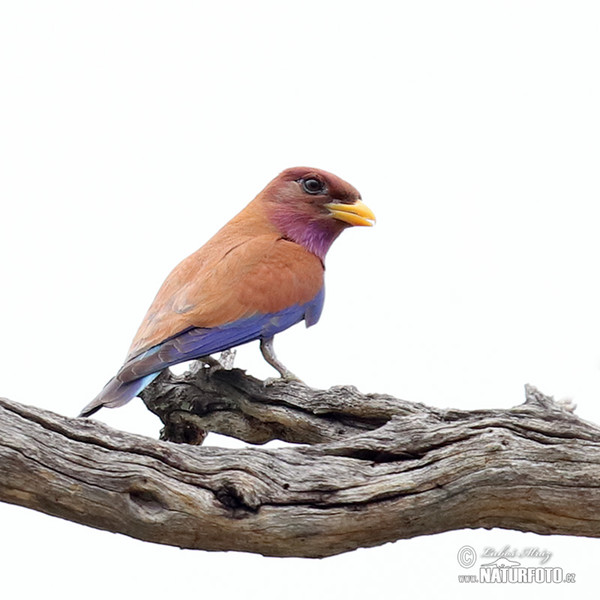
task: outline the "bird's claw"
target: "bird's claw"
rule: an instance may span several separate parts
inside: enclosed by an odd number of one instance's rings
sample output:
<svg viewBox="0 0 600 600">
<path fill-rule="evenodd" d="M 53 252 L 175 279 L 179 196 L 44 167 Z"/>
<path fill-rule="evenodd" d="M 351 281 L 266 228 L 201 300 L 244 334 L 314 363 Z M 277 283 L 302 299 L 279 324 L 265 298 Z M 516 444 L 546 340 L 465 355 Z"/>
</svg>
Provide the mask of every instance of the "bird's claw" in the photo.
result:
<svg viewBox="0 0 600 600">
<path fill-rule="evenodd" d="M 306 385 L 305 382 L 291 372 L 289 372 L 279 377 L 269 377 L 263 381 L 263 387 L 269 387 L 278 384 L 282 384 L 294 382 L 299 384 Z"/>
<path fill-rule="evenodd" d="M 219 357 L 218 361 L 224 370 L 232 370 L 233 368 L 236 355 L 236 349 L 229 349 L 222 352 Z"/>
<path fill-rule="evenodd" d="M 200 357 L 190 365 L 190 370 L 194 375 L 200 371 L 205 370 L 209 377 L 219 370 L 232 370 L 236 354 L 236 350 L 234 349 L 224 351 L 220 355 L 218 360 L 209 355 Z"/>
</svg>

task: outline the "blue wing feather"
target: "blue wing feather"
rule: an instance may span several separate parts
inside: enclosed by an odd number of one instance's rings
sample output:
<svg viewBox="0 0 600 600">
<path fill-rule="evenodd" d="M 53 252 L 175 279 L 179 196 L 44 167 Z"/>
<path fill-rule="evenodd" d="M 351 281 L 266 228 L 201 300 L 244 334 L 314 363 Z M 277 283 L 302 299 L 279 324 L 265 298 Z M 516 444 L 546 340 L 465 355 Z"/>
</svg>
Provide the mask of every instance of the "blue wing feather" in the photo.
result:
<svg viewBox="0 0 600 600">
<path fill-rule="evenodd" d="M 183 362 L 229 349 L 257 339 L 269 338 L 299 322 L 305 320 L 307 327 L 315 324 L 321 315 L 324 299 L 324 287 L 310 302 L 300 305 L 293 305 L 276 313 L 266 314 L 259 314 L 217 327 L 209 328 L 191 328 L 134 357 L 125 363 L 116 376 L 111 380 L 94 400 L 84 408 L 80 416 L 89 416 L 104 406 L 115 407 L 124 404 L 137 395 L 165 368 Z"/>
</svg>

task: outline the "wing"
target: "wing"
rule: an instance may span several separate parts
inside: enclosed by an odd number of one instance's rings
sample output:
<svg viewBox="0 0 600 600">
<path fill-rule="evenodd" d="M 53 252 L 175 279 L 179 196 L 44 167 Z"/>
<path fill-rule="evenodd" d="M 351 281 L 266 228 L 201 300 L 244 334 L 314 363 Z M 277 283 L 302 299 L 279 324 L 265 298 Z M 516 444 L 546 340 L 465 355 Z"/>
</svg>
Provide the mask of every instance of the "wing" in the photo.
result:
<svg viewBox="0 0 600 600">
<path fill-rule="evenodd" d="M 204 329 L 223 328 L 229 324 L 243 321 L 257 315 L 272 315 L 295 305 L 299 307 L 312 301 L 323 287 L 323 266 L 320 259 L 300 246 L 275 234 L 266 234 L 258 237 L 237 238 L 234 243 L 213 243 L 214 239 L 181 263 L 173 270 L 159 291 L 135 337 L 128 355 L 130 359 L 188 330 L 195 328 Z"/>
<path fill-rule="evenodd" d="M 191 328 L 129 360 L 116 375 L 121 382 L 127 382 L 144 377 L 178 363 L 215 353 L 261 338 L 271 337 L 299 322 L 306 319 L 308 326 L 314 324 L 318 319 L 323 305 L 324 295 L 324 288 L 308 303 L 293 305 L 275 313 L 257 314 L 225 325 L 212 328 Z"/>
<path fill-rule="evenodd" d="M 312 300 L 302 305 L 295 304 L 275 313 L 259 314 L 224 325 L 212 328 L 191 328 L 132 358 L 125 363 L 116 376 L 111 379 L 96 398 L 83 409 L 79 416 L 90 416 L 104 406 L 109 407 L 121 406 L 140 393 L 163 369 L 178 363 L 225 350 L 262 337 L 270 337 L 304 319 L 308 327 L 317 322 L 322 309 L 324 297 L 323 287 Z"/>
</svg>

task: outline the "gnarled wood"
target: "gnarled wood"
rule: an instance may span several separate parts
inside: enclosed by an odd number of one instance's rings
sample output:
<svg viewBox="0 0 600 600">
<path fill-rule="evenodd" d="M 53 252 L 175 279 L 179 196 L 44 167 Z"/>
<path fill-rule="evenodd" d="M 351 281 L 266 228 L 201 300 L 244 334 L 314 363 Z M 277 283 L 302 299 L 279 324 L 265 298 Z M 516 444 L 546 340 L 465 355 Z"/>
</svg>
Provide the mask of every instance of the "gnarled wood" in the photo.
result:
<svg viewBox="0 0 600 600">
<path fill-rule="evenodd" d="M 144 392 L 144 400 L 165 422 L 164 436 L 170 440 L 201 442 L 206 431 L 218 431 L 256 444 L 277 438 L 308 445 L 272 449 L 252 448 L 237 450 L 177 444 L 119 432 L 93 420 L 72 419 L 0 398 L 0 499 L 80 523 L 150 541 L 188 548 L 249 551 L 274 556 L 322 557 L 404 538 L 462 528 L 499 527 L 550 534 L 600 536 L 600 428 L 584 421 L 529 386 L 525 404 L 506 410 L 442 410 L 381 395 L 364 395 L 347 386 L 318 391 L 296 383 L 266 385 L 236 370 L 215 372 L 197 368 L 183 376 L 163 375 Z"/>
</svg>

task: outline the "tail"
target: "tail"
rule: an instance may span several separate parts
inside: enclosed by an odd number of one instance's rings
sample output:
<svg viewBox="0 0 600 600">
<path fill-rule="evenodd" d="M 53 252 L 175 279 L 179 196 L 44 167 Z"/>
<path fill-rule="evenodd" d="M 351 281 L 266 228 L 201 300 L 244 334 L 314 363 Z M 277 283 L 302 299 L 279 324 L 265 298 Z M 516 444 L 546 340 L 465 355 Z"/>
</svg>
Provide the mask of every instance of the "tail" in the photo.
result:
<svg viewBox="0 0 600 600">
<path fill-rule="evenodd" d="M 137 395 L 159 375 L 159 371 L 131 381 L 125 382 L 119 380 L 117 376 L 113 377 L 105 386 L 102 390 L 81 412 L 78 417 L 88 417 L 104 407 L 113 408 L 124 405 Z"/>
</svg>

